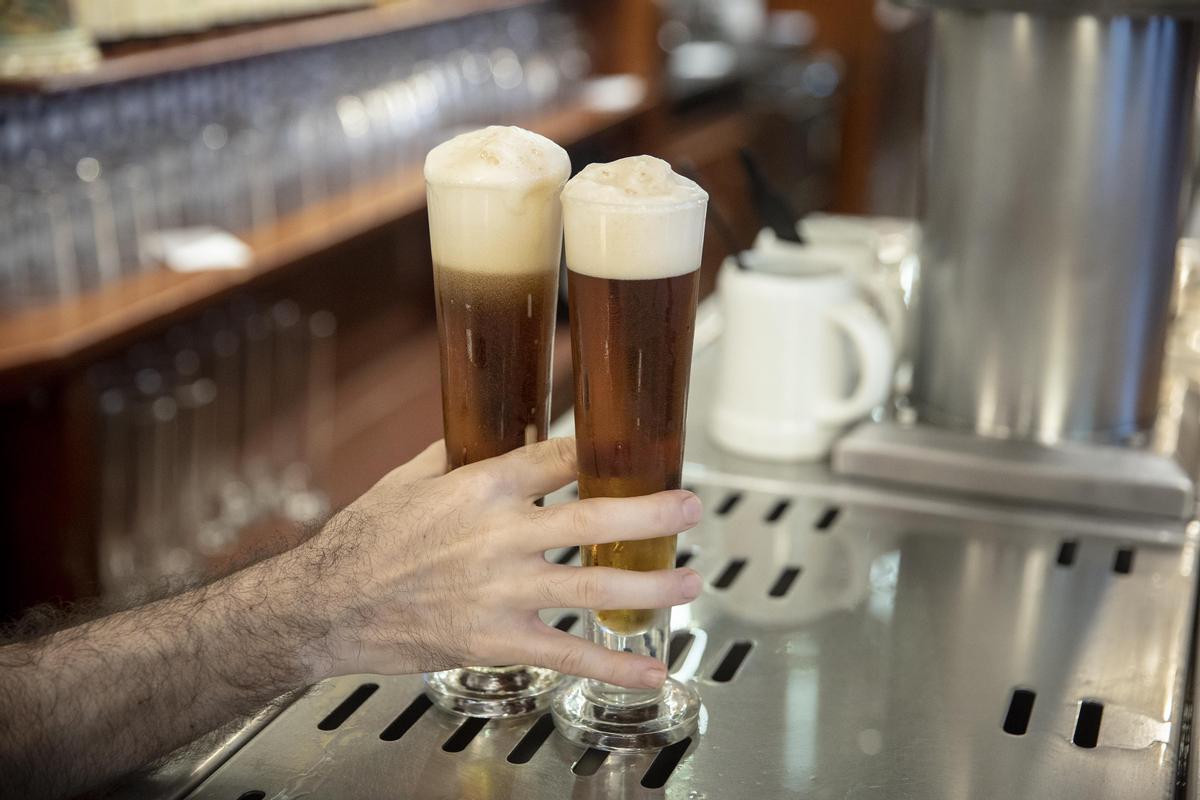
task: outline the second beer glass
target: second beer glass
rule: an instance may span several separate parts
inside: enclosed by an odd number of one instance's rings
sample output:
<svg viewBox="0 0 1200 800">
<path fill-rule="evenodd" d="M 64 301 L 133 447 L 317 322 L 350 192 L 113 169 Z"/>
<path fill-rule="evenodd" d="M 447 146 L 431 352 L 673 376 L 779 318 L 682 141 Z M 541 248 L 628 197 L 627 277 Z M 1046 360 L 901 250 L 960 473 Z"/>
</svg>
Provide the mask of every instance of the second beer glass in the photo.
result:
<svg viewBox="0 0 1200 800">
<path fill-rule="evenodd" d="M 674 173 L 666 162 L 645 155 L 587 167 L 568 183 L 562 195 L 565 228 L 575 387 L 575 414 L 581 498 L 639 496 L 681 487 L 684 430 L 707 196 L 698 185 Z M 554 719 L 562 735 L 579 744 L 617 751 L 634 751 L 665 746 L 692 734 L 700 706 L 695 690 L 669 677 L 661 691 L 632 690 L 587 679 L 577 680 L 553 700 Z M 584 627 L 591 640 L 611 649 L 641 654 L 667 661 L 670 609 L 587 610 Z M 587 546 L 582 549 L 583 564 L 646 571 L 674 568 L 676 536 Z"/>
<path fill-rule="evenodd" d="M 451 470 L 546 438 L 549 409 L 549 389 L 562 234 L 559 193 L 571 170 L 567 153 L 548 139 L 518 128 L 495 126 L 460 135 L 429 152 L 425 170 L 439 332 L 445 441 Z M 515 716 L 544 708 L 559 680 L 558 673 L 539 667 L 508 666 L 455 669 L 426 675 L 426 682 L 437 705 L 457 713 L 487 717 Z"/>
</svg>

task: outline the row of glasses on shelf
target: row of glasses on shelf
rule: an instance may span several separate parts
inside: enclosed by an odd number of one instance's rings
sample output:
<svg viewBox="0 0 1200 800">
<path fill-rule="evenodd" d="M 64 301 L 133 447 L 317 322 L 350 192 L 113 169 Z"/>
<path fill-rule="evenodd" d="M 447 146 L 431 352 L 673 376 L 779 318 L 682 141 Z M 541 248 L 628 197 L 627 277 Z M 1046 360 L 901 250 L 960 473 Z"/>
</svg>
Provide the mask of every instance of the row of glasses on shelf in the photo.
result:
<svg viewBox="0 0 1200 800">
<path fill-rule="evenodd" d="M 99 421 L 96 448 L 100 580 L 106 596 L 129 594 L 165 579 L 203 573 L 208 560 L 233 553 L 247 528 L 267 518 L 301 524 L 320 522 L 328 512 L 328 501 L 314 480 L 326 470 L 331 438 L 336 321 L 328 311 L 307 312 L 288 298 L 265 306 L 241 297 L 157 338 L 131 347 L 120 359 L 93 367 L 90 377 Z"/>
<path fill-rule="evenodd" d="M 589 65 L 574 20 L 552 2 L 471 16 L 428 27 L 289 52 L 182 73 L 58 95 L 0 97 L 0 307 L 13 309 L 74 296 L 155 266 L 145 256 L 145 243 L 158 231 L 210 226 L 237 233 L 268 226 L 281 217 L 359 186 L 384 180 L 406 165 L 416 164 L 430 147 L 466 125 L 520 117 L 547 106 L 586 74 Z"/>
</svg>

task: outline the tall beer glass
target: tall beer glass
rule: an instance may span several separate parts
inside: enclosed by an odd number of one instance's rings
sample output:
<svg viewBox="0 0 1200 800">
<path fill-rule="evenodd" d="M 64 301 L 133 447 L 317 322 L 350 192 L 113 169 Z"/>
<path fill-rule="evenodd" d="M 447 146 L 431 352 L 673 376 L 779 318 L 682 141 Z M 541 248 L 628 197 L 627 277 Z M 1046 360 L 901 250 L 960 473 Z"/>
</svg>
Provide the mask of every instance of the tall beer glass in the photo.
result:
<svg viewBox="0 0 1200 800">
<path fill-rule="evenodd" d="M 560 191 L 571 170 L 566 151 L 546 138 L 518 128 L 493 126 L 458 136 L 430 151 L 425 167 L 438 322 L 445 440 L 450 469 L 498 455 L 546 438 L 550 399 L 549 390 L 562 234 Z M 460 668 L 426 675 L 426 682 L 436 703 L 447 710 L 473 716 L 506 717 L 544 709 L 561 678 L 554 670 L 526 666 Z"/>
<path fill-rule="evenodd" d="M 581 497 L 629 497 L 680 488 L 686 409 L 707 195 L 693 182 L 675 174 L 666 162 L 645 155 L 587 167 L 566 185 L 562 197 L 565 229 L 575 388 L 575 420 Z M 555 698 L 553 709 L 557 727 L 570 741 L 613 751 L 634 751 L 664 746 L 692 733 L 700 706 L 695 690 L 671 678 L 659 691 L 631 690 L 593 680 L 577 680 Z M 591 640 L 611 649 L 652 656 L 667 663 L 670 610 L 625 609 L 585 612 L 585 629 Z M 583 564 L 645 571 L 674 567 L 676 535 L 643 541 L 626 541 L 583 547 Z"/>
</svg>

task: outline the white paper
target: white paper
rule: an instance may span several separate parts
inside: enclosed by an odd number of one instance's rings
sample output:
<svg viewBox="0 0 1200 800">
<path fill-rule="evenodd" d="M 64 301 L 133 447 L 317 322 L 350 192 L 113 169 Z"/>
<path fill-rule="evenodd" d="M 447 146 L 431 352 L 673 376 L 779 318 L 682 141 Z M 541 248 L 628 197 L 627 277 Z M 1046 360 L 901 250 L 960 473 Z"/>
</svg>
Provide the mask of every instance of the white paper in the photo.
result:
<svg viewBox="0 0 1200 800">
<path fill-rule="evenodd" d="M 152 233 L 145 238 L 141 250 L 143 260 L 160 262 L 175 272 L 188 273 L 212 270 L 244 269 L 253 262 L 253 252 L 247 244 L 229 232 L 210 226 L 165 230 Z"/>
</svg>

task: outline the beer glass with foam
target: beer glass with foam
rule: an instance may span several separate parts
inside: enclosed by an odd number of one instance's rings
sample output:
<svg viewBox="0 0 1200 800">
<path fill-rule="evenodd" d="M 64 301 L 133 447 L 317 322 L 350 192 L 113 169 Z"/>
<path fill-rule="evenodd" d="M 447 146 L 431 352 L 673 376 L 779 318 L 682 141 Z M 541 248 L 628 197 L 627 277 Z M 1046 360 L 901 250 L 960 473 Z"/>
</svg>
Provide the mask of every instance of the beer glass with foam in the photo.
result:
<svg viewBox="0 0 1200 800">
<path fill-rule="evenodd" d="M 698 185 L 676 174 L 664 160 L 639 155 L 607 164 L 590 164 L 568 183 L 562 193 L 575 387 L 575 416 L 581 497 L 631 497 L 680 487 L 686 410 L 707 195 Z M 700 707 L 696 690 L 671 678 L 659 691 L 631 690 L 583 678 L 556 696 L 553 707 L 557 728 L 571 741 L 608 750 L 633 751 L 664 746 L 691 734 Z M 590 639 L 611 649 L 648 655 L 667 662 L 670 610 L 626 609 L 586 611 L 585 628 Z M 644 541 L 626 541 L 582 547 L 583 564 L 646 571 L 674 567 L 675 535 Z"/>
<path fill-rule="evenodd" d="M 433 149 L 425 159 L 425 173 L 438 321 L 445 444 L 451 470 L 546 438 L 550 396 L 550 377 L 562 234 L 560 192 L 571 170 L 567 153 L 548 139 L 518 128 L 494 126 L 457 136 Z M 460 668 L 426 675 L 426 682 L 436 703 L 447 710 L 474 716 L 507 717 L 543 709 L 561 677 L 549 669 L 525 666 Z"/>
</svg>

